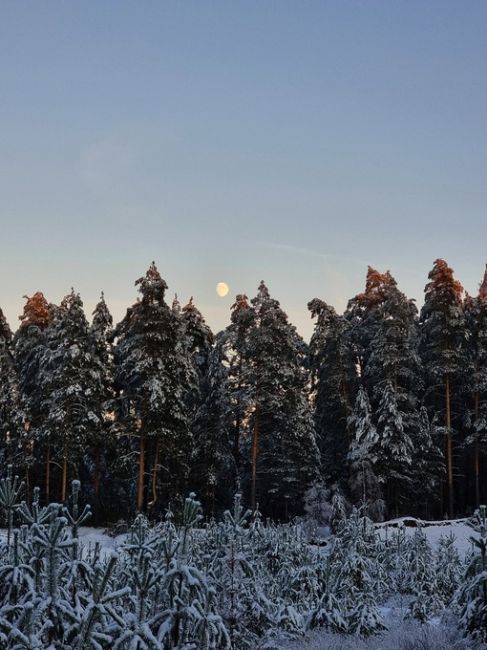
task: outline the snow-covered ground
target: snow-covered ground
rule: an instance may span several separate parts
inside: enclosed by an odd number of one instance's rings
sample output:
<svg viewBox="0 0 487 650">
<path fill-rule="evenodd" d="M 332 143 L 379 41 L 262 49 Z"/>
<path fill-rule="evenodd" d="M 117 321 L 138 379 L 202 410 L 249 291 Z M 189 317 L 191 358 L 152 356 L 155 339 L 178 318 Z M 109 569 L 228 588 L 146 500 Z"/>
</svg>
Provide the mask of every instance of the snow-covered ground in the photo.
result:
<svg viewBox="0 0 487 650">
<path fill-rule="evenodd" d="M 85 551 L 89 551 L 90 549 L 94 548 L 97 543 L 100 545 L 100 551 L 102 557 L 108 554 L 111 550 L 116 550 L 118 546 L 124 542 L 126 538 L 125 534 L 114 537 L 107 534 L 105 528 L 85 527 L 81 527 L 79 530 L 79 539 Z M 0 529 L 0 539 L 6 540 L 7 534 L 5 529 Z"/>
<path fill-rule="evenodd" d="M 305 639 L 292 642 L 283 642 L 281 648 L 288 650 L 486 650 L 487 646 L 464 638 L 454 624 L 430 624 L 422 625 L 416 621 L 395 619 L 386 619 L 389 629 L 380 635 L 365 639 L 354 636 L 335 634 L 320 630 L 316 630 L 308 634 Z"/>
<path fill-rule="evenodd" d="M 365 639 L 354 636 L 335 634 L 319 629 L 308 633 L 304 639 L 282 645 L 289 650 L 487 650 L 487 645 L 477 643 L 463 638 L 456 626 L 436 618 L 425 625 L 413 620 L 404 620 L 407 609 L 407 601 L 401 602 L 399 598 L 395 598 L 380 609 L 388 629 L 382 634 Z M 436 547 L 441 537 L 453 535 L 455 539 L 455 544 L 462 557 L 472 549 L 470 538 L 474 532 L 465 519 L 438 521 L 425 521 L 409 517 L 402 517 L 375 525 L 382 539 L 390 535 L 399 528 L 403 528 L 406 535 L 412 536 L 417 528 L 421 528 L 431 545 Z"/>
<path fill-rule="evenodd" d="M 460 554 L 463 555 L 470 551 L 472 546 L 470 538 L 474 532 L 465 519 L 438 521 L 427 521 L 416 519 L 412 517 L 402 517 L 375 525 L 383 539 L 386 535 L 390 534 L 399 527 L 403 527 L 406 535 L 413 535 L 415 530 L 420 527 L 429 541 L 435 548 L 440 538 L 452 534 L 454 535 L 456 546 Z"/>
<path fill-rule="evenodd" d="M 465 519 L 438 521 L 427 521 L 416 519 L 412 517 L 403 517 L 376 524 L 379 533 L 383 538 L 391 534 L 401 526 L 407 535 L 413 535 L 416 528 L 421 527 L 429 542 L 435 547 L 442 536 L 454 535 L 456 546 L 461 556 L 468 553 L 472 546 L 470 539 L 473 533 L 472 528 L 468 526 Z M 127 535 L 123 534 L 115 537 L 108 535 L 105 528 L 81 527 L 79 531 L 79 538 L 86 549 L 99 543 L 101 548 L 106 552 L 111 549 L 115 549 L 124 542 Z M 0 529 L 0 538 L 6 538 L 6 529 Z"/>
<path fill-rule="evenodd" d="M 323 629 L 312 630 L 301 639 L 295 641 L 283 640 L 279 648 L 291 650 L 487 650 L 487 645 L 477 644 L 463 638 L 454 623 L 449 624 L 438 618 L 430 620 L 425 626 L 414 620 L 404 620 L 408 610 L 409 599 L 395 596 L 379 608 L 388 629 L 379 635 L 365 639 L 355 636 L 331 633 Z M 467 524 L 465 519 L 446 521 L 422 521 L 408 516 L 377 524 L 376 527 L 381 537 L 391 536 L 398 528 L 402 528 L 407 536 L 412 536 L 417 529 L 421 528 L 431 545 L 435 548 L 442 536 L 453 535 L 461 558 L 470 551 L 472 546 L 470 539 L 474 531 Z M 112 550 L 116 550 L 126 539 L 126 533 L 112 538 L 103 528 L 81 527 L 79 533 L 79 538 L 85 553 L 89 553 L 97 543 L 100 547 L 102 556 L 108 555 Z M 6 530 L 0 530 L 0 538 L 6 538 Z M 326 545 L 320 548 L 326 553 Z"/>
</svg>

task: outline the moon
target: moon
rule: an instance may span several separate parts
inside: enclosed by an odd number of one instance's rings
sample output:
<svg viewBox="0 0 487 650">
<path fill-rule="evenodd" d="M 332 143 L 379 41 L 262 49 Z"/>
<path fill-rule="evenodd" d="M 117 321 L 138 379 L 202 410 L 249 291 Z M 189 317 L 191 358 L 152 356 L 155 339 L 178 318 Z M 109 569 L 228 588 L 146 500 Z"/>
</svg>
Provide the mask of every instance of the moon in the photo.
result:
<svg viewBox="0 0 487 650">
<path fill-rule="evenodd" d="M 216 292 L 219 297 L 224 297 L 227 295 L 229 291 L 229 287 L 227 283 L 223 282 L 219 282 L 216 286 Z"/>
</svg>

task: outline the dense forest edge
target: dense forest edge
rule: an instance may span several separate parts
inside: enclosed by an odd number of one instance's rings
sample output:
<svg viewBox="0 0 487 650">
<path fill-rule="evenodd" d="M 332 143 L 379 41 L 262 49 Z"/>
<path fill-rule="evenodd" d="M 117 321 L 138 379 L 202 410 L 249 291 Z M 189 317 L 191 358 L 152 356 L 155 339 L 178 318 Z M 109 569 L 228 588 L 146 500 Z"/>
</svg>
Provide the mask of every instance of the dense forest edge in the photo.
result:
<svg viewBox="0 0 487 650">
<path fill-rule="evenodd" d="M 132 518 L 139 512 L 156 521 L 168 510 L 181 515 L 188 491 L 195 491 L 207 518 L 222 516 L 238 492 L 251 510 L 280 522 L 290 521 L 314 501 L 331 503 L 336 496 L 375 521 L 404 514 L 431 519 L 471 514 L 487 497 L 484 480 L 487 439 L 487 270 L 476 297 L 467 296 L 445 260 L 437 259 L 428 277 L 422 310 L 401 292 L 389 271 L 383 273 L 368 267 L 365 290 L 350 300 L 343 316 L 317 297 L 307 304 L 316 329 L 307 345 L 262 281 L 254 298 L 238 295 L 231 309 L 229 326 L 214 336 L 192 299 L 185 305 L 166 302 L 167 285 L 154 263 L 136 283 L 140 296 L 115 326 L 102 293 L 89 324 L 79 294 L 72 290 L 59 305 L 48 303 L 41 291 L 27 298 L 17 332 L 13 333 L 0 310 L 0 460 L 22 479 L 26 503 L 32 503 L 34 486 L 40 503 L 67 502 L 69 483 L 75 478 L 83 487 L 81 501 L 92 504 L 96 523 Z"/>
</svg>

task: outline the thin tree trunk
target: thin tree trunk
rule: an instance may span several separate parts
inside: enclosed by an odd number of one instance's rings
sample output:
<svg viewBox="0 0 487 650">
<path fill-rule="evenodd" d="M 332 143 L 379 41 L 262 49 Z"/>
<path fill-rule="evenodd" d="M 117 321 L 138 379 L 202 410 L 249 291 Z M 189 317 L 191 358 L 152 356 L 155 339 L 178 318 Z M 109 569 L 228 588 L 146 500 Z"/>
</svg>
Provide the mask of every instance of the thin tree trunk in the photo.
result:
<svg viewBox="0 0 487 650">
<path fill-rule="evenodd" d="M 50 497 L 50 446 L 49 442 L 47 446 L 46 461 L 46 472 L 45 485 L 46 499 L 46 503 L 49 503 Z"/>
<path fill-rule="evenodd" d="M 29 468 L 30 467 L 26 466 L 25 475 L 25 489 L 26 501 L 27 505 L 30 505 L 30 475 Z"/>
<path fill-rule="evenodd" d="M 234 447 L 233 452 L 235 465 L 238 471 L 240 465 L 240 438 L 241 416 L 240 410 L 241 408 L 241 401 L 240 396 L 241 384 L 242 362 L 242 358 L 240 357 L 239 361 L 237 393 L 238 397 L 237 402 L 236 421 L 234 443 Z"/>
<path fill-rule="evenodd" d="M 480 452 L 479 445 L 478 441 L 475 442 L 474 457 L 474 461 L 475 483 L 475 491 L 476 507 L 478 508 L 480 505 Z"/>
<path fill-rule="evenodd" d="M 256 487 L 257 465 L 258 450 L 260 427 L 260 419 L 259 406 L 256 409 L 254 425 L 253 429 L 252 442 L 252 454 L 251 477 L 251 506 L 252 510 L 256 510 Z"/>
<path fill-rule="evenodd" d="M 451 408 L 450 385 L 449 375 L 447 373 L 445 380 L 446 417 L 446 450 L 447 472 L 448 505 L 449 517 L 453 519 L 454 513 L 454 497 L 453 474 L 452 442 L 451 427 Z"/>
<path fill-rule="evenodd" d="M 215 486 L 213 483 L 211 486 L 211 496 L 210 500 L 211 504 L 211 516 L 214 517 L 215 515 Z"/>
<path fill-rule="evenodd" d="M 67 492 L 67 451 L 65 447 L 63 454 L 62 477 L 61 498 L 61 502 L 65 503 Z"/>
<path fill-rule="evenodd" d="M 140 513 L 143 509 L 144 503 L 144 489 L 145 467 L 145 437 L 142 431 L 140 433 L 139 458 L 139 473 L 138 480 L 137 503 L 137 509 Z"/>
<path fill-rule="evenodd" d="M 478 508 L 480 504 L 480 449 L 479 442 L 477 437 L 475 441 L 474 454 L 474 466 L 475 488 L 475 497 L 476 507 Z M 475 420 L 477 420 L 479 416 L 479 395 L 478 390 L 475 395 Z"/>
<path fill-rule="evenodd" d="M 95 497 L 94 502 L 94 517 L 96 522 L 100 521 L 99 520 L 99 512 L 100 510 L 99 495 L 101 480 L 101 451 L 100 447 L 95 447 L 95 462 L 94 485 L 94 493 Z"/>
<path fill-rule="evenodd" d="M 345 439 L 346 449 L 349 449 L 351 441 L 351 437 L 349 419 L 350 414 L 349 395 L 348 387 L 344 377 L 344 373 L 342 371 L 342 376 L 340 384 L 340 388 L 342 395 L 343 405 L 344 409 L 345 425 Z M 352 476 L 352 467 L 350 462 L 346 462 L 345 466 L 348 472 L 348 482 L 350 483 Z"/>
<path fill-rule="evenodd" d="M 95 451 L 95 465 L 94 488 L 95 498 L 98 503 L 99 492 L 101 479 L 101 450 L 98 446 Z"/>
<path fill-rule="evenodd" d="M 340 386 L 340 390 L 342 394 L 343 403 L 344 409 L 345 422 L 346 442 L 348 448 L 350 441 L 350 435 L 349 416 L 350 412 L 349 405 L 349 398 L 347 385 L 345 380 L 342 375 L 342 377 Z"/>
<path fill-rule="evenodd" d="M 160 445 L 159 441 L 156 441 L 155 453 L 154 464 L 152 475 L 152 481 L 151 485 L 152 489 L 152 500 L 150 505 L 152 509 L 155 505 L 158 498 L 157 485 L 158 469 L 159 461 Z"/>
</svg>

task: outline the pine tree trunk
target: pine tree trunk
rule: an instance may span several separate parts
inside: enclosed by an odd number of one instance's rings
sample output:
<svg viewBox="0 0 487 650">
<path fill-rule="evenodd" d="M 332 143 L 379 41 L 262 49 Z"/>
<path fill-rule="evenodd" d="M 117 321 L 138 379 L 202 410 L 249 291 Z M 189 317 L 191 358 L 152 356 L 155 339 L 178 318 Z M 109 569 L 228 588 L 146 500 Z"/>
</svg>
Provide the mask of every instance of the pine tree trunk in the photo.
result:
<svg viewBox="0 0 487 650">
<path fill-rule="evenodd" d="M 349 393 L 347 384 L 345 380 L 342 376 L 340 389 L 341 388 L 344 411 L 345 423 L 345 441 L 346 449 L 350 449 L 351 437 L 349 418 L 350 416 Z M 351 463 L 346 460 L 343 462 L 345 466 L 344 471 L 347 471 L 348 475 L 348 484 L 350 484 L 352 477 L 352 468 Z M 320 449 L 320 454 L 322 453 Z"/>
<path fill-rule="evenodd" d="M 26 502 L 30 507 L 30 474 L 28 465 L 27 464 L 25 471 L 25 488 Z"/>
<path fill-rule="evenodd" d="M 259 407 L 256 408 L 252 439 L 252 454 L 251 477 L 251 509 L 254 510 L 256 509 L 256 487 L 257 465 L 258 450 L 260 427 L 260 418 Z"/>
<path fill-rule="evenodd" d="M 213 483 L 211 486 L 211 494 L 210 498 L 211 508 L 211 517 L 215 517 L 215 486 Z"/>
<path fill-rule="evenodd" d="M 239 456 L 240 434 L 240 416 L 239 412 L 237 413 L 235 429 L 234 446 L 233 454 L 234 456 L 235 465 L 238 470 L 239 466 Z M 240 409 L 240 404 L 237 402 L 237 408 Z"/>
<path fill-rule="evenodd" d="M 445 389 L 446 411 L 446 450 L 447 472 L 448 507 L 449 518 L 453 518 L 454 514 L 454 497 L 453 474 L 452 440 L 451 429 L 451 406 L 450 383 L 451 382 L 448 373 L 445 377 Z"/>
<path fill-rule="evenodd" d="M 48 505 L 50 498 L 50 446 L 49 442 L 47 446 L 46 459 L 46 469 L 45 486 L 46 498 L 46 502 Z"/>
<path fill-rule="evenodd" d="M 61 501 L 63 504 L 66 500 L 67 490 L 67 451 L 65 447 L 63 454 L 62 476 L 61 497 Z"/>
<path fill-rule="evenodd" d="M 100 447 L 96 447 L 95 452 L 95 462 L 94 485 L 94 493 L 95 497 L 94 502 L 94 517 L 96 522 L 100 521 L 99 520 L 99 512 L 100 510 L 99 495 L 101 479 L 101 451 Z"/>
<path fill-rule="evenodd" d="M 99 496 L 99 491 L 101 479 L 101 450 L 98 446 L 95 451 L 95 466 L 94 485 L 94 489 L 95 499 L 97 503 Z"/>
<path fill-rule="evenodd" d="M 475 486 L 475 491 L 476 507 L 478 508 L 480 505 L 480 452 L 479 445 L 478 441 L 475 442 L 474 457 L 474 464 Z"/>
<path fill-rule="evenodd" d="M 349 398 L 347 385 L 344 379 L 342 377 L 340 389 L 341 391 L 344 409 L 346 439 L 347 448 L 349 447 L 350 441 L 350 432 L 349 417 L 350 413 L 349 402 Z"/>
<path fill-rule="evenodd" d="M 480 449 L 478 440 L 478 436 L 475 441 L 474 454 L 474 467 L 475 489 L 475 499 L 476 507 L 478 508 L 480 504 Z M 478 390 L 475 395 L 475 419 L 477 422 L 479 415 L 479 395 Z"/>
<path fill-rule="evenodd" d="M 152 500 L 150 506 L 152 508 L 154 507 L 157 501 L 158 497 L 157 486 L 158 468 L 159 462 L 160 444 L 157 439 L 155 450 L 154 465 L 152 475 L 152 480 L 151 484 L 152 490 Z"/>
<path fill-rule="evenodd" d="M 144 489 L 145 467 L 145 437 L 143 432 L 141 430 L 139 440 L 140 440 L 139 449 L 139 474 L 138 479 L 137 502 L 137 509 L 140 513 L 143 511 L 144 501 Z"/>
<path fill-rule="evenodd" d="M 241 386 L 242 360 L 240 356 L 239 363 L 237 393 L 237 400 L 236 423 L 235 428 L 234 447 L 233 452 L 235 465 L 238 471 L 240 464 L 240 438 L 241 416 L 240 414 L 241 404 L 240 396 Z"/>
</svg>

